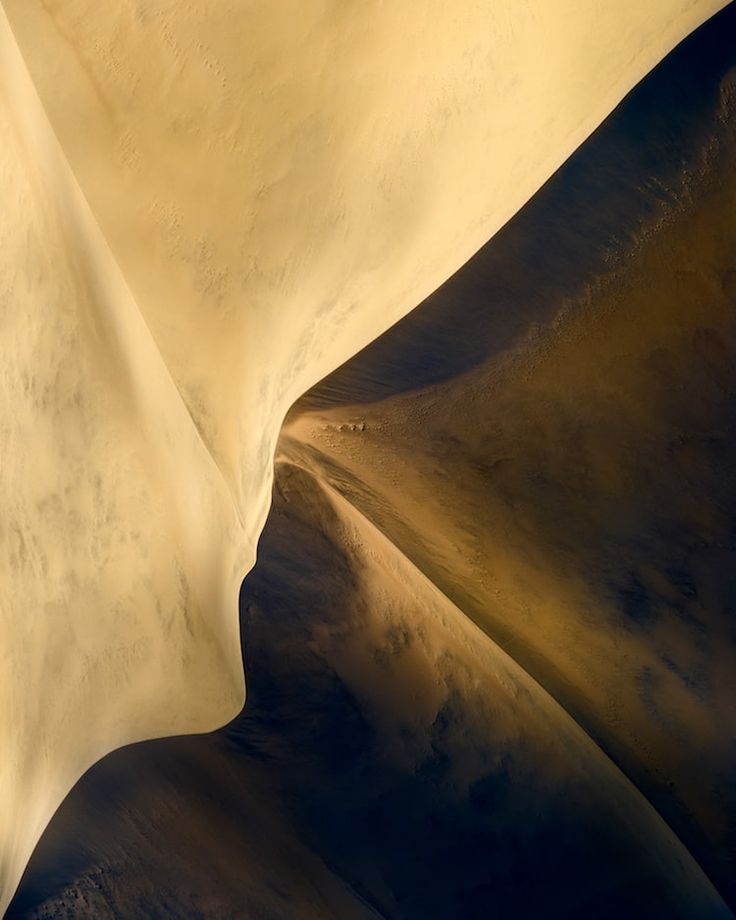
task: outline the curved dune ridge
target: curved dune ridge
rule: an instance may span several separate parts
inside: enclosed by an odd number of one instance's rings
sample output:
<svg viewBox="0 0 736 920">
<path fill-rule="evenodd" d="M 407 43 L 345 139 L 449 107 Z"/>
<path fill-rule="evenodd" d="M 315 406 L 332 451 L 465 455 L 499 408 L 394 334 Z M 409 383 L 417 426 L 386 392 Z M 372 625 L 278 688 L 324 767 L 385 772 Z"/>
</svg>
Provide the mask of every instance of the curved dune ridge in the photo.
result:
<svg viewBox="0 0 736 920">
<path fill-rule="evenodd" d="M 241 709 L 243 689 L 236 597 L 270 507 L 273 461 L 284 416 L 296 398 L 426 298 L 505 223 L 609 113 L 621 97 L 687 34 L 725 4 L 715 1 L 429 3 L 419 21 L 410 2 L 276 5 L 4 0 L 0 13 L 3 568 L 0 620 L 0 910 L 5 910 L 46 823 L 77 779 L 92 763 L 121 744 L 217 727 Z M 470 755 L 467 770 L 443 791 L 451 815 L 451 785 L 479 801 L 500 777 L 539 801 L 548 778 L 534 775 L 541 752 L 563 798 L 574 789 L 580 809 L 600 816 L 571 825 L 568 856 L 583 859 L 587 840 L 600 840 L 618 860 L 637 839 L 648 841 L 631 884 L 648 886 L 685 916 L 721 916 L 727 910 L 702 869 L 720 828 L 717 796 L 694 782 L 695 758 L 677 739 L 697 737 L 727 761 L 729 738 L 716 739 L 715 722 L 729 723 L 698 683 L 702 660 L 685 659 L 702 614 L 690 609 L 674 624 L 618 623 L 616 602 L 646 587 L 652 606 L 676 605 L 653 570 L 611 562 L 602 519 L 626 494 L 652 488 L 654 467 L 678 442 L 681 477 L 695 461 L 686 423 L 695 410 L 656 391 L 630 415 L 616 415 L 621 440 L 595 427 L 610 396 L 595 385 L 596 371 L 607 360 L 622 406 L 627 390 L 654 373 L 658 388 L 689 366 L 687 343 L 719 375 L 731 278 L 724 267 L 720 301 L 695 254 L 728 265 L 726 201 L 711 190 L 703 166 L 703 228 L 723 225 L 722 233 L 669 241 L 666 229 L 614 278 L 643 322 L 632 339 L 618 293 L 592 287 L 584 309 L 498 360 L 451 378 L 440 393 L 397 396 L 377 407 L 315 407 L 314 401 L 288 424 L 279 451 L 292 476 L 302 479 L 286 531 L 299 530 L 299 502 L 315 501 L 317 519 L 328 517 L 338 545 L 345 545 L 358 629 L 376 653 L 371 664 L 335 620 L 321 624 L 310 640 L 330 649 L 330 668 L 369 711 L 385 749 L 372 769 L 408 776 L 444 744 L 446 760 L 470 738 L 480 763 L 505 748 L 491 781 Z M 359 852 L 348 869 L 323 864 L 299 841 L 293 815 L 280 816 L 279 787 L 263 771 L 250 770 L 275 816 L 268 841 L 276 859 L 293 852 L 293 868 L 285 875 L 306 916 L 399 910 L 395 883 L 380 877 L 366 900 L 350 879 L 369 860 Z M 690 547 L 688 533 L 706 525 L 663 479 L 660 500 L 672 502 L 670 516 L 645 521 L 663 554 L 668 532 Z M 716 655 L 709 691 L 725 706 L 731 658 L 693 640 L 693 657 Z M 655 441 L 654 460 L 629 467 L 611 445 L 645 435 Z M 649 302 L 638 304 L 637 271 L 663 290 L 674 309 L 665 321 Z M 375 667 L 389 652 L 407 657 L 390 668 L 396 712 L 387 715 Z M 622 509 L 615 540 L 629 549 L 644 530 L 639 511 Z M 585 510 L 557 545 L 550 535 L 571 492 Z M 670 566 L 698 587 L 711 558 Z M 458 707 L 468 725 L 442 741 L 435 736 Z M 696 436 L 710 444 L 722 427 L 716 406 Z M 594 872 L 581 909 L 616 880 Z M 694 296 L 708 295 L 708 325 L 687 312 Z M 718 468 L 714 460 L 701 484 L 717 507 Z M 245 819 L 270 820 L 256 796 L 241 807 Z M 580 481 L 571 457 L 582 443 L 590 467 Z M 687 264 L 682 276 L 664 279 L 667 264 Z M 574 343 L 588 335 L 592 353 L 576 354 Z M 480 494 L 488 526 L 475 526 Z M 385 621 L 371 619 L 390 595 Z M 603 346 L 619 342 L 617 364 Z M 606 630 L 590 611 L 605 609 Z"/>
<path fill-rule="evenodd" d="M 734 379 L 734 105 L 736 82 L 736 7 L 731 6 L 670 55 L 512 221 L 459 272 L 406 319 L 300 399 L 282 435 L 272 510 L 241 599 L 249 704 L 229 728 L 212 735 L 139 744 L 107 758 L 80 781 L 45 834 L 9 913 L 12 918 L 193 916 L 417 917 L 729 917 L 712 884 L 733 907 L 735 799 L 731 779 L 733 719 L 732 559 Z"/>
</svg>

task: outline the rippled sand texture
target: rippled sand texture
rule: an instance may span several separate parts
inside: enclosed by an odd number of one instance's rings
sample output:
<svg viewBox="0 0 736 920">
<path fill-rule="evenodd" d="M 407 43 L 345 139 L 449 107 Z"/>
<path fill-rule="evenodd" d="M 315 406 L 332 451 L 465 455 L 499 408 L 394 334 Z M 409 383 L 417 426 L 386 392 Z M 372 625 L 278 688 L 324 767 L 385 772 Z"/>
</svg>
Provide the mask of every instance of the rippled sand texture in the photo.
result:
<svg viewBox="0 0 736 920">
<path fill-rule="evenodd" d="M 68 797 L 45 834 L 8 915 L 14 918 L 283 917 L 511 918 L 728 917 L 736 901 L 734 559 L 736 368 L 736 7 L 731 5 L 670 55 L 505 227 L 421 306 L 304 396 L 288 418 L 279 441 L 273 507 L 241 599 L 249 704 L 229 727 L 212 735 L 149 742 L 115 753 L 89 772 Z M 187 311 L 200 304 L 199 353 L 172 374 L 140 330 L 131 294 L 115 272 L 67 169 L 34 165 L 19 141 L 3 146 L 22 213 L 34 217 L 25 236 L 11 235 L 1 252 L 36 252 L 36 263 L 18 273 L 16 292 L 35 306 L 35 327 L 17 311 L 14 351 L 37 370 L 13 384 L 35 451 L 8 455 L 13 464 L 18 573 L 37 572 L 37 598 L 57 584 L 57 606 L 13 622 L 24 658 L 6 725 L 19 750 L 7 800 L 16 849 L 6 870 L 13 878 L 63 790 L 97 754 L 128 739 L 213 725 L 238 703 L 239 669 L 233 600 L 256 517 L 231 474 L 206 402 L 227 362 L 225 343 L 196 404 L 187 402 L 185 378 L 220 333 L 244 352 L 258 344 L 243 374 L 269 373 L 257 403 L 244 381 L 234 392 L 246 420 L 271 405 L 274 428 L 248 429 L 268 447 L 285 405 L 267 393 L 300 332 L 284 289 L 284 333 L 258 341 L 259 316 L 223 310 L 193 281 Z M 387 280 L 404 255 L 387 243 L 421 231 L 399 224 L 363 241 L 384 248 Z M 145 295 L 164 283 L 123 247 L 140 310 Z M 40 116 L 23 129 L 49 159 L 57 149 Z M 356 305 L 357 326 L 335 324 L 330 361 L 339 361 L 338 338 L 379 316 Z M 68 294 L 81 279 L 89 297 L 66 306 L 60 266 L 68 264 Z M 188 327 L 172 320 L 166 341 L 172 355 Z M 487 148 L 478 202 L 491 178 L 496 148 Z M 88 455 L 100 463 L 98 499 L 89 489 Z M 37 302 L 29 278 L 46 279 L 47 300 Z M 48 318 L 69 321 L 47 343 Z M 64 568 L 73 553 L 96 569 Z M 21 503 L 42 501 L 44 518 Z M 200 271 L 192 258 L 179 271 Z"/>
</svg>

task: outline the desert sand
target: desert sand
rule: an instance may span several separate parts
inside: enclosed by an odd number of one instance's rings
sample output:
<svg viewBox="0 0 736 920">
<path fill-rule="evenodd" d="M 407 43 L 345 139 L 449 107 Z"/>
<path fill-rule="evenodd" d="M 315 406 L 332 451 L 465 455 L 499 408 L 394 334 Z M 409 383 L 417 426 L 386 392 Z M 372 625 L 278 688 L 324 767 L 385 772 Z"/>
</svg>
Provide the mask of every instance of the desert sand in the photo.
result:
<svg viewBox="0 0 736 920">
<path fill-rule="evenodd" d="M 541 917 L 638 916 L 645 907 L 651 917 L 729 917 L 711 884 L 655 810 L 559 705 L 348 502 L 298 468 L 283 461 L 277 465 L 275 497 L 256 566 L 243 588 L 244 634 L 249 684 L 248 707 L 229 729 L 209 736 L 152 742 L 117 752 L 91 771 L 65 803 L 41 846 L 52 876 L 35 880 L 40 891 L 61 880 L 40 902 L 18 900 L 9 916 L 29 920 L 127 917 L 357 917 Z"/>
<path fill-rule="evenodd" d="M 132 0 L 107 9 L 98 4 L 4 0 L 0 13 L 2 238 L 0 277 L 4 354 L 0 412 L 4 428 L 2 473 L 3 529 L 0 690 L 0 910 L 5 909 L 40 833 L 75 780 L 102 755 L 130 741 L 215 728 L 240 710 L 244 692 L 237 619 L 238 586 L 251 565 L 270 502 L 274 453 L 283 417 L 297 396 L 415 307 L 503 226 L 624 96 L 678 41 L 724 4 L 713 0 L 603 3 L 433 3 L 419 20 L 409 2 L 343 7 L 339 4 L 158 4 L 155 10 Z M 467 471 L 459 458 L 449 518 L 423 485 L 421 426 L 416 426 L 419 469 L 403 496 L 384 499 L 403 517 L 410 495 L 420 504 L 419 534 L 465 516 Z M 348 467 L 356 462 L 345 439 L 319 433 L 334 421 L 302 419 L 292 434 Z M 586 706 L 588 686 L 562 650 L 549 658 Z M 698 868 L 684 861 L 683 890 L 704 897 Z M 441 545 L 459 580 L 474 571 L 471 560 Z M 377 444 L 358 474 L 370 485 L 381 444 Z M 552 584 L 531 565 L 534 597 Z M 458 604 L 491 635 L 490 617 Z M 538 685 L 552 691 L 547 675 L 526 667 Z M 452 588 L 422 566 L 455 604 Z M 516 639 L 533 647 L 521 622 Z M 555 388 L 542 369 L 537 386 Z M 516 577 L 530 575 L 524 556 Z"/>
<path fill-rule="evenodd" d="M 736 902 L 733 871 L 736 806 L 732 778 L 736 725 L 736 655 L 733 626 L 735 416 L 734 412 L 736 140 L 736 8 L 719 18 L 722 41 L 694 43 L 681 72 L 670 68 L 651 76 L 618 131 L 614 119 L 580 151 L 580 165 L 562 174 L 429 302 L 307 397 L 284 430 L 283 455 L 330 484 L 363 513 L 455 603 L 544 687 L 647 797 L 732 904 Z M 529 252 L 547 219 L 560 233 L 529 281 Z M 389 372 L 403 353 L 421 356 L 421 369 L 410 376 Z M 381 380 L 395 380 L 403 389 L 376 400 Z M 482 313 L 485 354 L 475 345 Z M 458 341 L 448 348 L 448 326 Z"/>
</svg>

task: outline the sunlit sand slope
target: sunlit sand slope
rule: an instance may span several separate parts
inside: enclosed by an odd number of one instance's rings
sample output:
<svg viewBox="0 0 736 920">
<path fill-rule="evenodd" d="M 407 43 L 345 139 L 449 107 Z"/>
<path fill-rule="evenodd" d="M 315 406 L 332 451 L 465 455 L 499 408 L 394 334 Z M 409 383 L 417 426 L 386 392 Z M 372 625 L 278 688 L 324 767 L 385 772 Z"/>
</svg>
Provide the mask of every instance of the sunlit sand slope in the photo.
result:
<svg viewBox="0 0 736 920">
<path fill-rule="evenodd" d="M 0 293 L 3 358 L 0 373 L 2 548 L 0 609 L 0 905 L 3 909 L 44 826 L 66 792 L 92 761 L 124 741 L 191 730 L 206 730 L 242 705 L 243 681 L 233 606 L 243 565 L 243 532 L 228 489 L 198 435 L 127 288 L 48 129 L 19 58 L 0 22 L 0 184 L 3 207 L 0 219 Z"/>
<path fill-rule="evenodd" d="M 2 664 L 0 679 L 0 910 L 6 904 L 40 832 L 68 788 L 92 761 L 129 740 L 214 727 L 233 715 L 243 698 L 235 603 L 237 583 L 250 566 L 269 503 L 273 452 L 284 413 L 301 392 L 397 320 L 440 284 L 514 213 L 637 81 L 683 36 L 723 5 L 715 0 L 639 2 L 431 3 L 419 16 L 409 0 L 391 4 L 118 3 L 5 0 L 0 15 L 2 164 L 3 468 Z"/>
<path fill-rule="evenodd" d="M 568 292 L 555 309 L 543 296 L 528 300 L 525 319 L 509 334 L 502 307 L 525 288 L 526 261 L 506 270 L 507 287 L 478 304 L 490 329 L 500 329 L 501 350 L 489 338 L 483 355 L 475 342 L 477 326 L 467 325 L 468 362 L 456 346 L 457 375 L 378 402 L 313 411 L 295 418 L 283 447 L 360 509 L 471 618 L 547 689 L 643 791 L 729 899 L 736 902 L 733 873 L 736 806 L 732 776 L 736 738 L 736 651 L 733 628 L 736 425 L 736 223 L 736 117 L 736 10 L 731 9 L 714 24 L 722 38 L 692 48 L 681 71 L 662 70 L 660 87 L 683 93 L 679 119 L 663 125 L 639 120 L 649 105 L 644 97 L 626 131 L 650 153 L 614 159 L 602 170 L 599 200 L 584 186 L 577 206 L 606 209 L 610 191 L 629 188 L 643 200 L 623 234 L 576 236 L 575 225 L 560 224 L 550 285 Z M 482 297 L 483 268 L 471 264 L 441 292 L 445 323 L 468 311 L 467 289 Z M 447 358 L 440 310 L 435 328 L 417 323 L 425 368 Z M 487 249 L 487 258 L 534 232 L 537 200 Z M 670 179 L 632 167 L 655 160 L 662 140 L 677 156 L 679 176 Z M 360 357 L 368 394 L 386 359 L 381 340 Z M 351 385 L 360 393 L 360 378 L 348 369 L 323 388 L 321 402 L 343 399 Z M 581 150 L 581 172 L 572 169 L 541 196 L 554 196 L 586 174 Z M 393 361 L 402 347 L 388 338 Z M 606 125 L 605 143 L 616 140 Z"/>
<path fill-rule="evenodd" d="M 419 14 L 413 1 L 354 3 L 288 0 L 273 4 L 246 2 L 122 2 L 3 0 L 7 16 L 61 146 L 198 428 L 251 522 L 258 520 L 268 501 L 268 470 L 282 415 L 307 388 L 418 304 L 497 231 L 607 115 L 629 89 L 684 36 L 725 4 L 722 0 L 603 0 L 546 2 L 433 0 Z"/>
<path fill-rule="evenodd" d="M 708 881 L 654 810 L 559 706 L 349 504 L 296 468 L 282 464 L 277 471 L 275 502 L 262 539 L 259 561 L 243 588 L 243 622 L 249 686 L 248 708 L 229 728 L 211 736 L 153 742 L 117 752 L 90 771 L 64 803 L 38 853 L 50 873 L 33 865 L 8 916 L 28 920 L 130 917 L 386 917 L 413 920 L 500 917 L 574 918 L 627 916 L 725 918 L 731 917 Z"/>
<path fill-rule="evenodd" d="M 286 430 L 273 510 L 242 598 L 249 706 L 230 728 L 214 736 L 145 744 L 112 756 L 88 774 L 61 808 L 40 844 L 12 908 L 12 918 L 139 916 L 246 916 L 281 910 L 295 916 L 348 916 L 372 903 L 383 916 L 428 917 L 698 917 L 726 913 L 692 860 L 699 863 L 732 903 L 733 731 L 732 547 L 733 339 L 732 115 L 736 9 L 710 22 L 656 70 L 519 215 L 419 310 L 308 394 L 295 411 L 349 404 Z M 321 456 L 294 439 L 314 426 Z M 424 392 L 372 405 L 377 397 L 418 387 Z M 365 518 L 366 514 L 393 537 L 394 547 Z M 469 613 L 496 644 L 463 620 Z M 292 465 L 310 463 L 319 481 Z M 443 601 L 427 574 L 455 601 Z"/>
</svg>

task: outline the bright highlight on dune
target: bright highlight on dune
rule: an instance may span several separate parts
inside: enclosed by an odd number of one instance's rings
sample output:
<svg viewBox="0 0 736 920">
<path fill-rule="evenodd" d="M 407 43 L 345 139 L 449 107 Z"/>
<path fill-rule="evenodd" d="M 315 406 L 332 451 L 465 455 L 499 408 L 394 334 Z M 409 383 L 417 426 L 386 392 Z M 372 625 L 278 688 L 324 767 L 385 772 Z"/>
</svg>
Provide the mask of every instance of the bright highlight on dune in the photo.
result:
<svg viewBox="0 0 736 920">
<path fill-rule="evenodd" d="M 241 581 L 252 565 L 271 499 L 274 455 L 284 416 L 298 397 L 413 309 L 462 265 L 511 218 L 641 79 L 685 36 L 725 5 L 721 0 L 427 2 L 283 2 L 179 3 L 3 0 L 0 12 L 0 301 L 3 356 L 0 413 L 2 419 L 0 661 L 0 912 L 6 909 L 41 832 L 74 783 L 99 757 L 133 741 L 215 729 L 239 712 L 245 695 L 236 602 Z M 375 594 L 411 567 L 384 547 L 385 538 L 336 495 L 330 497 L 371 561 Z M 556 704 L 494 648 L 479 653 L 482 669 L 557 712 Z M 420 580 L 419 598 L 455 642 L 472 644 L 475 626 L 450 627 L 454 604 Z M 708 882 L 679 850 L 662 848 L 661 865 L 684 864 L 682 890 Z M 668 830 L 648 811 L 640 820 L 664 840 Z M 564 730 L 585 753 L 589 741 L 567 721 Z M 607 775 L 608 765 L 592 758 L 592 770 Z M 622 800 L 636 794 L 621 782 Z"/>
</svg>

